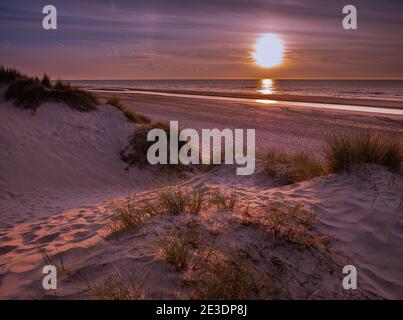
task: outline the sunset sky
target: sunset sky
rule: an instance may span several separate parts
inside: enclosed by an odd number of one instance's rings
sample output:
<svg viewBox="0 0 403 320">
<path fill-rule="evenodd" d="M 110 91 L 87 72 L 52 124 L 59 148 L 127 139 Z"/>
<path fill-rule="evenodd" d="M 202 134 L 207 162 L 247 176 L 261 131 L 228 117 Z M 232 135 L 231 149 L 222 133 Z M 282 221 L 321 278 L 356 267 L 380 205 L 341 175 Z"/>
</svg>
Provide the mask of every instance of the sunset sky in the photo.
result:
<svg viewBox="0 0 403 320">
<path fill-rule="evenodd" d="M 182 0 L 138 0 L 70 1 L 2 0 L 0 4 L 0 64 L 18 68 L 27 73 L 40 75 L 45 71 L 55 78 L 72 79 L 141 79 L 192 78 L 196 79 L 233 78 L 403 78 L 403 1 L 389 0 L 342 1 L 296 0 L 206 0 L 202 1 Z M 282 40 L 285 47 L 284 61 L 280 66 L 270 69 L 258 67 L 252 58 L 252 50 L 258 38 L 265 33 L 277 34 Z M 342 8 L 348 4 L 356 5 L 358 12 L 358 31 L 347 31 L 342 28 Z M 42 27 L 42 7 L 47 4 L 54 4 L 58 11 L 58 30 L 45 31 Z"/>
</svg>

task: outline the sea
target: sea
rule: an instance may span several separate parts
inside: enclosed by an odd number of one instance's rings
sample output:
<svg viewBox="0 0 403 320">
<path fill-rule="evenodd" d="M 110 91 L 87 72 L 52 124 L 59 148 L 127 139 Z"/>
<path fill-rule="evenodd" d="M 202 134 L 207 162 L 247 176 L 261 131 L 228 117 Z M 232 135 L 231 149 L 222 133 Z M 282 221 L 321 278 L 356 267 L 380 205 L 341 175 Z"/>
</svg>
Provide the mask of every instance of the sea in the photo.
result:
<svg viewBox="0 0 403 320">
<path fill-rule="evenodd" d="M 106 89 L 125 90 L 135 89 L 140 90 L 157 90 L 188 91 L 204 93 L 215 92 L 215 93 L 248 94 L 257 94 L 262 96 L 271 94 L 326 97 L 368 99 L 399 101 L 403 101 L 403 80 L 286 80 L 264 79 L 248 79 L 246 80 L 75 80 L 69 81 L 75 85 L 86 87 Z"/>
</svg>

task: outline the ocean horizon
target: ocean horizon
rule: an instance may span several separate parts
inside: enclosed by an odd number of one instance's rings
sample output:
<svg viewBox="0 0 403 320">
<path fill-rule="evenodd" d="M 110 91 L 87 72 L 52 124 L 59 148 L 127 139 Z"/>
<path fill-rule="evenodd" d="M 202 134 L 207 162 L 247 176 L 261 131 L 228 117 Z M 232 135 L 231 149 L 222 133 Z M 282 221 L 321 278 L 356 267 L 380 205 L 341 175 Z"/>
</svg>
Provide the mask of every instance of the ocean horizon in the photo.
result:
<svg viewBox="0 0 403 320">
<path fill-rule="evenodd" d="M 215 92 L 237 94 L 280 95 L 317 96 L 351 99 L 369 99 L 380 100 L 403 101 L 403 80 L 292 80 L 258 79 L 234 80 L 230 79 L 220 80 L 215 79 L 211 80 L 165 80 L 69 80 L 72 84 L 89 88 L 127 89 L 146 90 L 157 90 L 188 91 L 204 93 L 210 93 Z"/>
</svg>

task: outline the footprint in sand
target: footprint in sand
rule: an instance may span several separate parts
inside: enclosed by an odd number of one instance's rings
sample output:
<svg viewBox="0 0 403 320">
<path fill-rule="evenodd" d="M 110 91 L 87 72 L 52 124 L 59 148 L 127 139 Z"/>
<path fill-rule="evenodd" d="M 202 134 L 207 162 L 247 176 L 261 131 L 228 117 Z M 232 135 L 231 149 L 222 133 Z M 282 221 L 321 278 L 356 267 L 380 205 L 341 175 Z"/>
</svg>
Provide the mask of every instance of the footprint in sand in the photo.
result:
<svg viewBox="0 0 403 320">
<path fill-rule="evenodd" d="M 37 241 L 34 242 L 41 244 L 49 243 L 50 242 L 55 240 L 59 237 L 60 233 L 58 232 L 56 232 L 51 234 L 43 236 L 35 240 Z"/>
<path fill-rule="evenodd" d="M 0 249 L 0 255 L 3 255 L 17 248 L 17 246 L 1 246 Z"/>
</svg>

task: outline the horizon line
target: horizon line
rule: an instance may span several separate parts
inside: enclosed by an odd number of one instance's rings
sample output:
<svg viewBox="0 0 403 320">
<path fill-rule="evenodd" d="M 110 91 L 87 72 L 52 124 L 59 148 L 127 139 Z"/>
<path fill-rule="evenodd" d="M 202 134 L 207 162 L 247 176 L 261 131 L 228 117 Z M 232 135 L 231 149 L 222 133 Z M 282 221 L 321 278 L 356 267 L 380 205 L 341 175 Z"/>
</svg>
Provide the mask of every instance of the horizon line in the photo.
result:
<svg viewBox="0 0 403 320">
<path fill-rule="evenodd" d="M 334 81 L 403 81 L 403 78 L 277 78 L 263 77 L 261 78 L 121 78 L 123 79 L 115 78 L 93 79 L 59 79 L 65 81 L 209 81 L 213 80 L 222 81 L 227 81 L 260 80 L 270 79 L 271 80 L 292 80 L 290 81 L 301 80 Z"/>
</svg>

